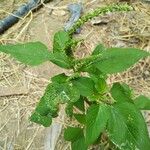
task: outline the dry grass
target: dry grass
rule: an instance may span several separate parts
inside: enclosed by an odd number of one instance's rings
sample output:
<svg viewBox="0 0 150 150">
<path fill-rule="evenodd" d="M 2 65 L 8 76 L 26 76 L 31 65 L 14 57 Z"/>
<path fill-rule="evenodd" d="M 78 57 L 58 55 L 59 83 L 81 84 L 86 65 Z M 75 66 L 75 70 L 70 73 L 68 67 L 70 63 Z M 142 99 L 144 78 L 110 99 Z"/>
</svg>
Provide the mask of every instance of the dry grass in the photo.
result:
<svg viewBox="0 0 150 150">
<path fill-rule="evenodd" d="M 17 62 L 6 54 L 0 54 L 0 87 L 6 87 L 9 95 L 0 97 L 0 149 L 9 149 L 13 148 L 16 150 L 44 150 L 45 133 L 47 130 L 32 123 L 28 119 L 32 111 L 33 111 L 38 100 L 41 96 L 48 82 L 50 77 L 63 71 L 50 63 L 46 63 L 38 67 L 31 68 L 23 65 Z M 132 4 L 136 11 L 128 13 L 117 13 L 109 14 L 103 17 L 99 17 L 94 20 L 100 22 L 106 21 L 107 25 L 99 25 L 95 26 L 90 22 L 83 27 L 82 33 L 78 36 L 86 39 L 84 43 L 80 47 L 78 54 L 82 57 L 90 53 L 97 43 L 103 43 L 108 47 L 112 46 L 125 47 L 135 47 L 150 51 L 150 4 L 147 4 L 140 1 L 134 1 Z M 57 30 L 61 28 L 68 17 L 68 12 L 60 7 L 65 6 L 71 1 L 65 0 L 56 5 L 52 2 L 47 5 L 35 14 L 30 13 L 20 20 L 21 21 L 0 37 L 1 44 L 10 43 L 33 41 L 39 40 L 47 44 L 49 48 L 51 48 L 53 35 Z M 125 72 L 110 77 L 108 81 L 110 84 L 119 81 L 128 83 L 135 91 L 136 95 L 142 94 L 150 96 L 150 58 L 142 60 L 132 68 Z M 108 4 L 111 0 L 103 1 L 93 1 L 85 0 L 86 5 L 85 12 L 89 11 L 99 6 Z M 61 137 L 57 145 L 56 149 L 61 150 L 69 149 L 70 145 L 62 140 L 64 139 Z M 5 12 L 11 12 L 11 10 L 20 4 L 14 4 L 7 0 L 7 2 L 0 2 L 6 8 Z M 66 126 L 67 122 L 62 119 L 57 119 L 55 122 Z M 17 87 L 25 89 L 22 94 L 16 91 Z M 146 113 L 146 119 L 149 124 L 150 122 L 150 117 Z M 15 91 L 9 93 L 9 89 L 15 89 Z M 56 8 L 52 13 L 51 10 L 52 7 Z M 6 15 L 3 10 L 2 16 Z M 116 2 L 116 0 L 112 0 L 111 3 Z M 0 7 L 0 12 L 2 12 L 2 7 Z"/>
</svg>

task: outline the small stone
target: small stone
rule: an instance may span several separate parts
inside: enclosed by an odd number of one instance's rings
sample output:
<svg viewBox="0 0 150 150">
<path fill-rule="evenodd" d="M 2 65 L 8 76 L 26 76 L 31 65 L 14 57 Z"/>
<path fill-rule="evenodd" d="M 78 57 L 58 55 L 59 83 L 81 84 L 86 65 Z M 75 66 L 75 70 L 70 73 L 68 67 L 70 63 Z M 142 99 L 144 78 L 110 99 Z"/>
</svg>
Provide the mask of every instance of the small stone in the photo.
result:
<svg viewBox="0 0 150 150">
<path fill-rule="evenodd" d="M 62 16 L 66 15 L 66 11 L 62 10 L 53 10 L 52 14 L 56 16 Z"/>
<path fill-rule="evenodd" d="M 145 71 L 144 73 L 145 75 L 149 75 L 150 73 L 149 71 Z"/>
</svg>

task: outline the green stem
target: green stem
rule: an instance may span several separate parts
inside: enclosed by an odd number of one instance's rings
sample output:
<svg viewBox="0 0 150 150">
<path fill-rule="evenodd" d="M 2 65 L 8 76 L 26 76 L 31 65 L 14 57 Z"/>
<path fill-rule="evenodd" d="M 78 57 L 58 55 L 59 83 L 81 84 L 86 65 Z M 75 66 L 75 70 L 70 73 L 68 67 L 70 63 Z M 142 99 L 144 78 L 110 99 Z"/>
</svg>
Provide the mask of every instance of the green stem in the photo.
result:
<svg viewBox="0 0 150 150">
<path fill-rule="evenodd" d="M 113 5 L 108 6 L 95 9 L 94 11 L 87 14 L 88 15 L 83 16 L 74 24 L 72 28 L 68 31 L 69 35 L 71 35 L 75 32 L 76 32 L 77 29 L 81 27 L 85 23 L 95 17 L 100 16 L 98 15 L 103 15 L 109 12 L 125 11 L 129 11 L 133 10 L 132 6 L 130 6 L 126 4 L 118 5 L 115 4 Z"/>
</svg>

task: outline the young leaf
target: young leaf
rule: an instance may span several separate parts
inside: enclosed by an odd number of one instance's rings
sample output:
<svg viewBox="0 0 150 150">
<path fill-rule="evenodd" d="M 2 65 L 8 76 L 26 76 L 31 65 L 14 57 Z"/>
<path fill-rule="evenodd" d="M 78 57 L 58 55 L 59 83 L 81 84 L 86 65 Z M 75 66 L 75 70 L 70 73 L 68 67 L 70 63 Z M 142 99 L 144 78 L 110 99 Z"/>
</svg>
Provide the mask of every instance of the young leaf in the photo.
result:
<svg viewBox="0 0 150 150">
<path fill-rule="evenodd" d="M 99 46 L 98 44 L 92 53 L 92 55 L 97 55 L 101 53 L 106 50 L 106 49 L 103 44 L 99 44 Z"/>
<path fill-rule="evenodd" d="M 12 44 L 8 45 L 0 45 L 0 51 L 5 53 L 9 54 L 15 58 L 19 61 L 23 63 L 28 65 L 35 66 L 40 64 L 44 62 L 49 60 L 50 54 L 50 52 L 49 52 L 47 47 L 43 44 L 39 42 L 30 42 L 28 43 L 22 44 L 10 45 Z"/>
<path fill-rule="evenodd" d="M 65 51 L 69 48 L 68 45 L 71 40 L 71 39 L 67 32 L 63 31 L 59 31 L 54 35 L 53 50 L 53 54 L 51 54 L 51 56 L 50 61 L 51 61 L 55 64 L 63 68 L 70 69 L 72 68 L 72 64 L 71 60 L 67 55 L 67 51 Z"/>
<path fill-rule="evenodd" d="M 86 120 L 85 116 L 86 118 L 85 114 L 74 114 L 75 119 L 80 123 L 83 124 L 87 123 L 86 122 Z"/>
<path fill-rule="evenodd" d="M 57 52 L 61 53 L 59 52 L 65 53 L 65 48 L 67 48 L 67 45 L 69 41 L 71 41 L 70 37 L 68 33 L 64 31 L 57 31 L 59 32 L 55 33 L 54 37 L 53 48 L 53 52 L 55 53 L 59 53 Z"/>
<path fill-rule="evenodd" d="M 102 72 L 95 67 L 93 66 L 88 68 L 83 68 L 85 69 L 81 71 L 86 72 L 88 72 L 91 77 L 93 76 L 93 77 L 97 78 L 101 77 L 105 79 L 107 79 L 107 75 Z"/>
<path fill-rule="evenodd" d="M 93 80 L 87 77 L 80 77 L 74 80 L 72 80 L 73 85 L 77 87 L 75 88 L 79 88 L 77 89 L 79 90 L 81 95 L 86 97 L 91 96 L 93 96 L 95 91 L 94 84 Z"/>
<path fill-rule="evenodd" d="M 71 60 L 67 55 L 63 53 L 57 53 L 59 52 L 55 53 L 51 53 L 49 60 L 55 64 L 63 68 L 67 69 L 71 69 L 72 68 L 72 64 Z"/>
<path fill-rule="evenodd" d="M 66 130 L 65 128 L 64 135 L 65 140 L 70 141 L 71 141 L 71 146 L 72 150 L 87 150 L 87 147 L 85 143 L 85 137 L 84 139 L 83 129 L 79 128 L 75 127 L 77 128 L 72 127 L 68 127 Z"/>
<path fill-rule="evenodd" d="M 86 143 L 89 145 L 94 143 L 100 135 L 105 129 L 107 124 L 108 119 L 109 119 L 110 112 L 109 108 L 110 109 L 108 105 L 102 104 L 97 105 L 99 104 L 95 105 L 94 105 L 89 108 L 87 112 L 86 121 Z"/>
<path fill-rule="evenodd" d="M 60 73 L 62 74 L 59 74 L 55 76 L 54 75 L 51 79 L 52 82 L 62 83 L 65 83 L 68 77 L 68 76 L 65 75 L 65 73 Z"/>
<path fill-rule="evenodd" d="M 135 149 L 144 150 L 149 150 L 150 146 L 150 140 L 146 126 L 145 121 L 140 111 L 136 108 L 134 104 L 126 102 L 122 103 L 116 104 L 115 105 L 111 107 L 111 113 L 108 124 L 108 134 L 110 139 L 119 149 L 123 150 L 127 150 L 127 149 L 131 150 Z"/>
<path fill-rule="evenodd" d="M 150 99 L 149 98 L 142 95 L 138 97 L 134 100 L 134 101 L 137 108 L 141 110 L 150 110 Z"/>
<path fill-rule="evenodd" d="M 122 83 L 121 85 L 124 90 L 127 96 L 128 95 L 131 99 L 133 95 L 132 91 L 133 93 L 133 91 L 126 83 Z"/>
<path fill-rule="evenodd" d="M 110 74 L 120 72 L 125 70 L 133 65 L 138 61 L 143 58 L 150 56 L 150 54 L 148 52 L 144 51 L 134 48 L 108 48 L 107 50 L 102 52 L 101 60 L 100 61 L 95 63 L 96 64 L 92 64 L 92 66 L 94 65 L 96 67 L 101 71 L 107 74 Z"/>
<path fill-rule="evenodd" d="M 107 84 L 105 80 L 102 78 L 101 77 L 97 78 L 97 81 L 95 83 L 95 87 L 97 91 L 101 94 L 104 94 L 107 90 L 108 89 Z"/>
<path fill-rule="evenodd" d="M 112 97 L 118 102 L 120 103 L 123 102 L 129 102 L 133 103 L 133 99 L 132 101 L 131 96 L 130 89 L 125 86 L 126 85 L 122 85 L 119 83 L 114 83 L 112 87 L 110 92 L 111 92 Z"/>
</svg>

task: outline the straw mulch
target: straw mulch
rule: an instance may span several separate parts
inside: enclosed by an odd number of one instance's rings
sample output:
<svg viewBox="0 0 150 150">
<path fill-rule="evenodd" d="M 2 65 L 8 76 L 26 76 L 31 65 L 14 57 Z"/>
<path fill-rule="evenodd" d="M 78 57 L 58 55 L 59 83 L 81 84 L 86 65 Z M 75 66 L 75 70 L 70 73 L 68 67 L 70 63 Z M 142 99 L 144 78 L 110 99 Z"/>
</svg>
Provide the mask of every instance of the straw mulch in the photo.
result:
<svg viewBox="0 0 150 150">
<path fill-rule="evenodd" d="M 65 71 L 48 62 L 33 68 L 24 65 L 16 61 L 8 55 L 0 53 L 0 149 L 30 150 L 43 150 L 44 148 L 46 137 L 46 132 L 49 130 L 32 123 L 28 119 L 36 104 L 43 93 L 46 86 L 49 81 L 50 77 L 63 71 Z M 131 2 L 136 11 L 125 13 L 111 13 L 102 17 L 98 17 L 88 23 L 82 28 L 82 32 L 77 37 L 86 39 L 80 47 L 78 53 L 82 57 L 92 52 L 90 51 L 99 43 L 104 43 L 105 47 L 110 47 L 114 46 L 119 47 L 134 47 L 150 51 L 150 3 L 146 3 L 143 1 L 135 0 Z M 69 16 L 69 14 L 66 8 L 67 4 L 75 1 L 64 0 L 64 1 L 51 2 L 35 13 L 30 12 L 28 15 L 23 18 L 15 25 L 0 37 L 0 43 L 2 44 L 19 42 L 20 43 L 31 41 L 40 41 L 46 44 L 50 49 L 52 46 L 52 40 L 55 32 L 62 28 Z M 116 82 L 124 82 L 130 85 L 134 90 L 135 95 L 143 94 L 150 97 L 150 59 L 141 60 L 141 61 L 127 71 L 120 74 L 110 76 L 108 82 L 110 84 Z M 2 18 L 26 1 L 4 0 L 6 1 L 0 1 L 0 18 Z M 118 2 L 117 0 L 95 1 L 85 0 L 85 6 L 84 13 L 91 11 L 96 7 Z M 65 150 L 70 148 L 70 144 L 64 141 L 61 134 L 56 147 L 56 150 Z M 54 121 L 64 126 L 69 122 L 59 118 Z M 150 115 L 145 112 L 145 117 L 148 125 L 150 125 Z"/>
</svg>

